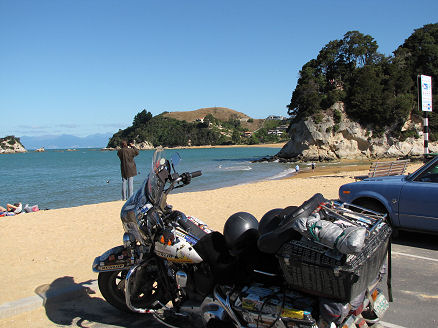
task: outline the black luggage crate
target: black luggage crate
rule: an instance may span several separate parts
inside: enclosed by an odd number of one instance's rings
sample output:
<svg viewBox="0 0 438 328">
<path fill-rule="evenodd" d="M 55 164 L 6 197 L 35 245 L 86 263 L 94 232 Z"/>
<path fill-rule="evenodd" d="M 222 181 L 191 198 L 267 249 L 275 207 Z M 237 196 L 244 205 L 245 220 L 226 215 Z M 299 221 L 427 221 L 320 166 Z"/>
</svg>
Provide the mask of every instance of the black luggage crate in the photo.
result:
<svg viewBox="0 0 438 328">
<path fill-rule="evenodd" d="M 329 216 L 333 215 L 334 220 L 345 218 L 344 220 L 367 227 L 368 233 L 364 247 L 359 254 L 342 254 L 337 251 L 305 238 L 301 240 L 292 240 L 284 244 L 277 254 L 285 279 L 289 287 L 314 295 L 334 299 L 339 301 L 348 302 L 363 291 L 378 277 L 379 271 L 385 259 L 391 232 L 390 226 L 384 222 L 385 217 L 375 212 L 368 215 L 354 213 L 343 205 L 332 204 L 328 208 Z"/>
</svg>

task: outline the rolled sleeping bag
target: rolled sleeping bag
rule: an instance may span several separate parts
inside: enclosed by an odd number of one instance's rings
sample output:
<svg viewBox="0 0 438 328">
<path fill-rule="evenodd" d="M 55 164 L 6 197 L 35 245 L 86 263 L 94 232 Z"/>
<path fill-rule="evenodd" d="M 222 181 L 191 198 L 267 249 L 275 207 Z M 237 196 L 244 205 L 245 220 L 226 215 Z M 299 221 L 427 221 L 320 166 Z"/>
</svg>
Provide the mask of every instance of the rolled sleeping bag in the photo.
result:
<svg viewBox="0 0 438 328">
<path fill-rule="evenodd" d="M 329 221 L 324 220 L 320 220 L 321 228 L 319 232 L 319 241 L 323 244 L 331 248 L 335 248 L 337 242 L 339 237 L 343 232 L 343 230 L 340 226 L 333 223 Z"/>
<path fill-rule="evenodd" d="M 343 254 L 353 254 L 361 252 L 364 246 L 367 230 L 363 227 L 351 226 L 344 229 L 343 234 L 339 238 L 336 244 L 336 248 Z"/>
<path fill-rule="evenodd" d="M 351 226 L 344 228 L 339 225 L 326 220 L 320 220 L 320 216 L 317 212 L 308 217 L 300 217 L 295 220 L 292 227 L 302 235 L 307 238 L 318 242 L 330 248 L 335 248 L 340 252 L 344 254 L 352 254 L 359 253 L 362 249 L 364 245 L 367 230 L 363 227 Z"/>
<path fill-rule="evenodd" d="M 320 218 L 318 213 L 315 213 L 310 216 L 300 217 L 296 219 L 295 220 L 292 225 L 292 228 L 297 231 L 302 235 L 307 238 L 314 240 L 315 240 L 314 236 L 312 234 L 311 227 L 316 227 L 317 222 L 319 222 Z"/>
<path fill-rule="evenodd" d="M 296 219 L 293 225 L 294 229 L 307 238 L 312 240 L 317 241 L 331 248 L 334 248 L 338 237 L 342 234 L 343 230 L 340 226 L 326 220 L 320 220 L 320 216 L 319 213 L 315 213 L 308 217 L 303 217 Z"/>
</svg>

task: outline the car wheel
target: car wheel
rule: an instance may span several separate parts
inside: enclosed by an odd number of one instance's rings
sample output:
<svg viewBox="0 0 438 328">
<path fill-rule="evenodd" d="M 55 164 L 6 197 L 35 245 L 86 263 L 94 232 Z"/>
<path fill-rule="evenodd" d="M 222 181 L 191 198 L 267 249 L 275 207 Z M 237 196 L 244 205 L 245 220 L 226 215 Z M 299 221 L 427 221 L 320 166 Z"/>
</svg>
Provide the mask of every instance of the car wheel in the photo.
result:
<svg viewBox="0 0 438 328">
<path fill-rule="evenodd" d="M 354 203 L 354 204 L 373 211 L 387 215 L 387 223 L 391 226 L 392 230 L 392 234 L 391 236 L 393 239 L 398 237 L 399 233 L 398 229 L 394 227 L 389 216 L 389 214 L 385 207 L 379 202 L 375 200 L 367 199 L 363 199 L 355 202 Z"/>
</svg>

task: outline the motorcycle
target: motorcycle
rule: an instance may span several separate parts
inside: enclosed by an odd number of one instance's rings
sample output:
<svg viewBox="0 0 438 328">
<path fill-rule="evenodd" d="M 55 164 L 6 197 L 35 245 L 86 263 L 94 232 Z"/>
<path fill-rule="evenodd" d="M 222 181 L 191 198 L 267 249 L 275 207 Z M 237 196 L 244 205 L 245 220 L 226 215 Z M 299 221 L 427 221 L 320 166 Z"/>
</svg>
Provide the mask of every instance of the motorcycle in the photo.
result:
<svg viewBox="0 0 438 328">
<path fill-rule="evenodd" d="M 105 300 L 116 308 L 125 312 L 149 314 L 165 326 L 178 328 L 193 327 L 304 327 L 320 328 L 327 327 L 365 327 L 378 322 L 388 307 L 388 303 L 380 289 L 376 287 L 377 279 L 352 300 L 340 302 L 322 298 L 290 287 L 286 282 L 283 268 L 279 265 L 278 249 L 290 239 L 290 233 L 284 229 L 290 219 L 310 209 L 308 202 L 299 207 L 292 206 L 282 210 L 276 209 L 268 212 L 259 222 L 249 213 L 239 212 L 231 216 L 226 222 L 223 233 L 211 231 L 204 222 L 174 209 L 167 202 L 167 196 L 172 190 L 186 186 L 195 178 L 202 175 L 201 171 L 178 173 L 175 168 L 181 159 L 177 152 L 168 161 L 163 155 L 163 149 L 157 149 L 153 155 L 151 171 L 139 190 L 126 201 L 121 211 L 121 219 L 124 229 L 123 244 L 107 251 L 94 260 L 93 271 L 98 273 L 98 286 Z"/>
</svg>

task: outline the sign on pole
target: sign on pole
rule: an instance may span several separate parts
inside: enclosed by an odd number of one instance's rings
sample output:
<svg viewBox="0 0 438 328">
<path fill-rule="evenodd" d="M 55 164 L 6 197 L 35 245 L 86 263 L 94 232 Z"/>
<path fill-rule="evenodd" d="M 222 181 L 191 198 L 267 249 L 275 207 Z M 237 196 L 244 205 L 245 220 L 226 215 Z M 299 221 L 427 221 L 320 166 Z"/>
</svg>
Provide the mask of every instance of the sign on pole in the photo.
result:
<svg viewBox="0 0 438 328">
<path fill-rule="evenodd" d="M 431 76 L 421 75 L 417 78 L 419 86 L 418 94 L 419 98 L 419 106 L 423 112 L 423 123 L 424 145 L 424 154 L 426 157 L 429 152 L 428 145 L 429 130 L 428 125 L 428 112 L 432 112 L 432 81 Z"/>
<path fill-rule="evenodd" d="M 431 76 L 422 75 L 420 76 L 421 82 L 421 105 L 422 111 L 432 112 L 432 83 Z"/>
</svg>

